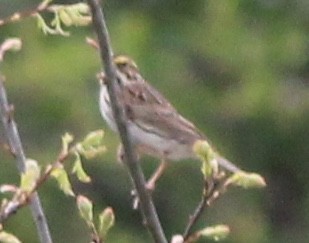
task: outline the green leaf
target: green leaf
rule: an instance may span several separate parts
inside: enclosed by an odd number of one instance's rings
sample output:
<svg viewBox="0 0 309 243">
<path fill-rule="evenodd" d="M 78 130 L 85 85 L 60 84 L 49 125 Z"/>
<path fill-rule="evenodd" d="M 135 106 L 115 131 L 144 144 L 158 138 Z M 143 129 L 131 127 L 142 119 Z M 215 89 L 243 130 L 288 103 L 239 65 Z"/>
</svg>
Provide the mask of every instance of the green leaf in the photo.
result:
<svg viewBox="0 0 309 243">
<path fill-rule="evenodd" d="M 217 225 L 215 226 L 207 227 L 197 232 L 198 236 L 207 237 L 205 238 L 211 239 L 217 241 L 225 239 L 228 235 L 229 235 L 230 231 L 229 227 L 226 225 Z"/>
<path fill-rule="evenodd" d="M 60 188 L 65 194 L 71 196 L 75 196 L 74 192 L 73 192 L 71 184 L 69 180 L 67 172 L 62 168 L 64 167 L 60 167 L 55 169 L 54 169 L 51 174 L 57 181 Z"/>
<path fill-rule="evenodd" d="M 62 151 L 67 154 L 69 151 L 68 152 L 69 148 L 69 145 L 73 142 L 74 138 L 73 135 L 72 135 L 69 133 L 65 133 L 62 137 Z"/>
<path fill-rule="evenodd" d="M 77 145 L 77 147 L 76 147 L 79 153 L 83 155 L 86 159 L 92 159 L 105 152 L 106 152 L 106 147 L 104 146 L 97 147 L 93 147 L 85 149 L 82 147 Z"/>
<path fill-rule="evenodd" d="M 72 171 L 72 173 L 75 173 L 78 179 L 82 182 L 87 183 L 91 182 L 91 179 L 84 170 L 82 164 L 80 155 L 77 153 L 75 153 L 76 157 L 76 159 L 73 166 Z"/>
<path fill-rule="evenodd" d="M 211 147 L 209 143 L 205 140 L 197 140 L 193 146 L 193 150 L 197 156 L 198 156 L 203 160 L 209 160 L 213 159 L 213 152 Z"/>
<path fill-rule="evenodd" d="M 41 171 L 39 166 L 38 165 L 37 161 L 31 159 L 27 159 L 25 162 L 25 170 L 21 175 L 21 183 L 20 188 L 24 191 L 30 192 L 35 187 L 36 183 L 40 176 Z"/>
<path fill-rule="evenodd" d="M 59 17 L 62 22 L 65 26 L 71 26 L 73 23 L 73 21 L 70 16 L 65 9 L 61 9 L 60 11 L 59 9 Z"/>
<path fill-rule="evenodd" d="M 92 20 L 90 13 L 90 10 L 88 4 L 84 3 L 76 3 L 78 4 L 74 4 L 67 8 L 66 9 L 67 12 L 71 17 L 73 24 L 77 26 L 85 26 L 90 24 Z"/>
<path fill-rule="evenodd" d="M 71 5 L 71 9 L 73 9 L 79 13 L 82 14 L 88 14 L 88 15 L 90 14 L 90 10 L 88 4 L 84 3 L 79 3 Z"/>
<path fill-rule="evenodd" d="M 108 232 L 113 225 L 114 225 L 115 221 L 115 216 L 112 208 L 111 207 L 107 207 L 101 214 L 100 212 L 99 219 L 99 225 L 98 229 L 99 235 L 103 240 L 105 238 Z"/>
<path fill-rule="evenodd" d="M 86 148 L 91 147 L 100 146 L 102 144 L 104 135 L 104 131 L 102 130 L 95 130 L 97 131 L 93 131 L 88 134 L 87 135 L 82 142 L 82 146 Z"/>
<path fill-rule="evenodd" d="M 218 163 L 216 159 L 216 154 L 213 150 L 209 144 L 206 140 L 198 140 L 193 146 L 193 150 L 197 156 L 201 159 L 203 163 L 202 164 L 201 170 L 203 174 L 205 177 L 209 177 L 218 172 Z"/>
<path fill-rule="evenodd" d="M 93 205 L 91 201 L 86 197 L 82 195 L 78 195 L 77 198 L 77 204 L 79 211 L 81 217 L 85 220 L 88 225 L 93 225 Z"/>
<path fill-rule="evenodd" d="M 4 231 L 0 231 L 0 242 L 5 243 L 21 243 L 21 242 L 17 237 L 12 234 L 8 233 Z"/>
<path fill-rule="evenodd" d="M 77 152 L 84 156 L 88 159 L 91 159 L 105 152 L 106 151 L 106 147 L 102 145 L 103 141 L 104 134 L 103 130 L 96 130 L 98 131 L 94 131 L 88 134 L 82 142 L 77 144 L 76 147 Z"/>
<path fill-rule="evenodd" d="M 37 14 L 35 15 L 37 19 L 37 24 L 38 28 L 42 30 L 45 35 L 49 34 L 56 35 L 57 33 L 57 31 L 53 29 L 48 26 L 43 18 L 40 14 Z"/>
<path fill-rule="evenodd" d="M 226 185 L 230 185 L 230 184 L 238 186 L 245 188 L 261 188 L 266 186 L 266 183 L 264 178 L 260 175 L 256 173 L 249 173 L 242 171 L 234 173 L 231 177 L 230 176 L 226 182 Z"/>
<path fill-rule="evenodd" d="M 79 4 L 75 4 L 65 9 L 65 10 L 69 17 L 70 16 L 73 25 L 74 24 L 76 26 L 85 26 L 89 25 L 92 21 L 88 5 L 84 3 L 77 3 Z"/>
<path fill-rule="evenodd" d="M 60 13 L 56 10 L 54 10 L 54 18 L 51 22 L 51 25 L 55 27 L 55 29 L 54 29 L 57 35 L 58 34 L 59 34 L 63 36 L 67 36 L 66 37 L 70 35 L 70 33 L 66 31 L 63 30 L 61 24 L 61 20 L 59 14 Z"/>
<path fill-rule="evenodd" d="M 89 25 L 92 21 L 92 20 L 89 7 L 86 3 L 76 3 L 78 4 L 64 5 L 53 5 L 52 8 L 53 12 L 54 10 L 55 17 L 51 24 L 56 27 L 56 29 L 62 32 L 63 31 L 61 28 L 61 23 L 62 23 L 66 26 L 73 26 L 71 25 L 80 26 L 84 26 Z"/>
</svg>

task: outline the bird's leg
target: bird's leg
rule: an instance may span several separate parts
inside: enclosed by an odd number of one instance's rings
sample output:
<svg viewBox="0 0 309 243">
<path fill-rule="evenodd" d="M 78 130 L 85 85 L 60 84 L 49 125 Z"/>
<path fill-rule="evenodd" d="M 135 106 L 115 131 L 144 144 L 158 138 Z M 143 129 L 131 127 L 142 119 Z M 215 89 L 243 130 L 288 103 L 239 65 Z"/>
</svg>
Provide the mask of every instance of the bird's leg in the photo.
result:
<svg viewBox="0 0 309 243">
<path fill-rule="evenodd" d="M 167 167 L 168 163 L 167 165 L 166 161 L 162 160 L 160 164 L 147 182 L 145 186 L 145 187 L 150 193 L 154 191 L 156 183 L 156 182 L 162 175 Z M 124 152 L 122 144 L 121 143 L 118 147 L 117 152 L 117 161 L 123 163 L 124 159 Z M 139 207 L 139 199 L 137 195 L 136 189 L 131 190 L 131 194 L 133 198 L 133 208 L 136 209 Z M 137 154 L 139 160 L 139 155 L 137 152 Z"/>
<path fill-rule="evenodd" d="M 147 187 L 145 188 L 151 192 L 154 191 L 156 185 L 156 181 L 161 177 L 167 167 L 168 163 L 164 160 L 162 160 L 161 163 L 152 175 L 150 179 L 147 182 L 145 187 Z"/>
<path fill-rule="evenodd" d="M 160 178 L 167 167 L 168 164 L 163 160 L 162 159 L 161 163 L 151 177 L 147 182 L 145 186 L 145 187 L 148 191 L 148 192 L 152 193 L 154 191 L 156 183 L 156 181 Z M 133 208 L 136 209 L 139 207 L 139 199 L 137 195 L 136 190 L 131 191 L 131 193 L 133 197 Z"/>
<path fill-rule="evenodd" d="M 165 160 L 161 160 L 161 162 L 160 164 L 147 182 L 145 186 L 147 190 L 151 191 L 150 192 L 154 191 L 156 183 L 156 182 L 162 175 L 166 169 L 168 165 L 168 164 Z M 122 144 L 121 143 L 118 147 L 117 152 L 117 161 L 121 163 L 123 163 L 124 159 L 124 152 Z M 139 157 L 137 153 L 138 159 Z"/>
</svg>

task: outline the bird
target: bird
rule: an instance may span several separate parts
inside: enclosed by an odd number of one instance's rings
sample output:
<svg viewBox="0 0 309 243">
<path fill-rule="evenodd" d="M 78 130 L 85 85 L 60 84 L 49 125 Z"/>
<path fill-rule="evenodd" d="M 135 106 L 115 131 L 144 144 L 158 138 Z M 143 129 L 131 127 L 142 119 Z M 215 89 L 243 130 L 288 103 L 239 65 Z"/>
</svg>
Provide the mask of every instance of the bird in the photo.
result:
<svg viewBox="0 0 309 243">
<path fill-rule="evenodd" d="M 129 132 L 131 136 L 132 144 L 135 151 L 139 156 L 148 155 L 159 159 L 161 163 L 147 182 L 146 187 L 150 191 L 154 190 L 157 181 L 161 176 L 171 161 L 178 161 L 188 159 L 197 159 L 197 156 L 193 150 L 193 145 L 198 141 L 209 141 L 207 137 L 191 122 L 182 116 L 168 100 L 156 89 L 148 82 L 143 77 L 137 65 L 131 57 L 124 55 L 115 55 L 113 59 L 116 71 L 115 90 L 116 97 L 124 114 Z M 103 71 L 98 78 L 100 82 L 99 103 L 100 111 L 102 116 L 108 125 L 114 132 L 118 132 L 117 126 L 114 118 L 109 95 L 107 87 L 108 81 Z M 236 172 L 240 170 L 237 166 L 220 155 L 216 152 L 216 159 L 221 167 L 231 172 Z M 120 146 L 119 153 L 121 158 L 123 154 L 122 146 Z"/>
</svg>

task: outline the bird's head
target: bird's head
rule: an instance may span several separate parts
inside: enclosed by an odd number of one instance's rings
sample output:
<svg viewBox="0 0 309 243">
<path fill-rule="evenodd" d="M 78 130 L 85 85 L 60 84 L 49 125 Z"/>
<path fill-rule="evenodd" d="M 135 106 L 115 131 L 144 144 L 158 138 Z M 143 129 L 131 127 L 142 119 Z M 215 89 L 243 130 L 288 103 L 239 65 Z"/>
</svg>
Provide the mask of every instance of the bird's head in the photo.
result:
<svg viewBox="0 0 309 243">
<path fill-rule="evenodd" d="M 138 68 L 135 62 L 130 57 L 123 55 L 119 55 L 114 57 L 114 62 L 118 71 L 129 81 L 136 81 L 140 76 Z"/>
<path fill-rule="evenodd" d="M 114 57 L 114 62 L 116 66 L 119 70 L 123 70 L 132 69 L 137 70 L 138 68 L 135 62 L 130 57 L 123 55 L 118 55 Z"/>
</svg>

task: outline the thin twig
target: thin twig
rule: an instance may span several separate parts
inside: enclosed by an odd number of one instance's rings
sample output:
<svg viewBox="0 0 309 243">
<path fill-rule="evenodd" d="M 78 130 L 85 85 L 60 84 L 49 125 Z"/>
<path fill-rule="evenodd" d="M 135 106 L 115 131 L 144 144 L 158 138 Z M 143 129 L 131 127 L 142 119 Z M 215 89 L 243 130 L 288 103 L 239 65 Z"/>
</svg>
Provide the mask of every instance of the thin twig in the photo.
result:
<svg viewBox="0 0 309 243">
<path fill-rule="evenodd" d="M 31 190 L 30 192 L 25 192 L 17 194 L 18 198 L 14 198 L 5 205 L 7 205 L 0 213 L 0 224 L 1 224 L 7 220 L 11 215 L 17 212 L 17 210 L 29 204 L 33 198 L 37 191 L 48 179 L 53 171 L 66 161 L 70 154 L 70 151 L 67 152 L 61 151 L 58 156 L 58 157 L 55 162 L 47 167 L 44 173 L 39 177 L 34 186 Z"/>
<path fill-rule="evenodd" d="M 205 183 L 205 185 L 203 189 L 203 192 L 201 200 L 194 211 L 194 212 L 190 217 L 187 225 L 183 234 L 183 237 L 185 241 L 189 236 L 193 227 L 201 216 L 204 211 L 205 211 L 207 204 L 207 202 L 210 196 L 214 189 L 213 188 L 215 187 L 209 188 L 209 184 L 210 180 L 206 180 Z"/>
<path fill-rule="evenodd" d="M 184 243 L 192 243 L 197 241 L 200 237 L 199 233 L 197 232 L 193 232 L 195 233 L 190 234 L 186 240 L 185 239 Z"/>
<path fill-rule="evenodd" d="M 13 111 L 12 106 L 9 105 L 1 74 L 0 75 L 0 114 L 1 118 L 4 128 L 5 134 L 8 140 L 8 142 L 12 152 L 15 156 L 17 162 L 17 166 L 20 173 L 22 173 L 25 169 L 25 165 L 26 157 L 22 145 L 17 127 L 13 117 Z M 49 229 L 45 215 L 38 194 L 35 192 L 32 197 L 30 205 L 33 219 L 35 221 L 40 240 L 40 242 L 45 243 L 52 243 L 51 235 Z"/>
<path fill-rule="evenodd" d="M 21 12 L 17 12 L 11 15 L 4 19 L 0 19 L 0 26 L 10 23 L 18 21 L 27 17 L 29 17 L 37 14 L 44 11 L 49 7 L 49 2 L 47 1 L 43 1 L 45 2 L 42 2 L 37 6 L 33 9 L 27 10 Z"/>
<path fill-rule="evenodd" d="M 198 204 L 194 212 L 190 217 L 183 234 L 183 238 L 185 243 L 194 242 L 195 237 L 195 233 L 191 233 L 194 226 L 198 221 L 207 208 L 226 190 L 225 182 L 227 178 L 226 177 L 224 173 L 220 174 L 220 173 L 215 177 L 217 178 L 213 178 L 205 179 L 205 185 L 203 190 L 203 194 L 201 200 Z"/>
<path fill-rule="evenodd" d="M 129 132 L 127 128 L 126 121 L 122 110 L 115 96 L 115 89 L 116 73 L 112 58 L 113 53 L 111 48 L 109 36 L 103 12 L 101 8 L 98 0 L 87 0 L 91 10 L 93 19 L 93 25 L 98 38 L 100 49 L 101 60 L 105 71 L 108 82 L 108 91 L 114 116 L 123 146 L 125 154 L 125 161 L 137 192 L 140 202 L 142 213 L 146 221 L 147 226 L 155 242 L 163 243 L 167 243 L 167 240 L 165 236 L 156 212 L 153 202 L 149 193 L 145 187 L 146 181 L 140 165 L 138 163 L 136 154 L 134 152 Z"/>
</svg>

